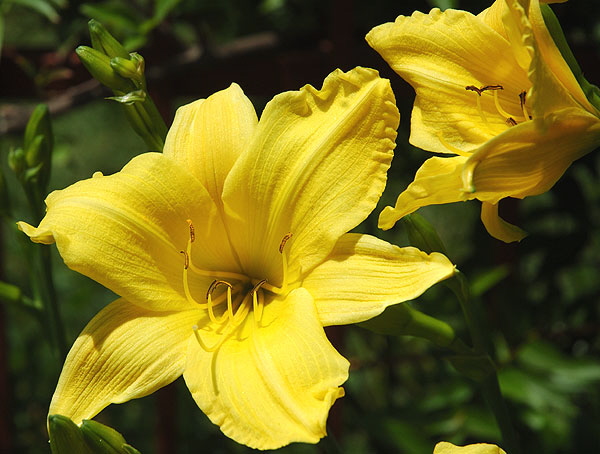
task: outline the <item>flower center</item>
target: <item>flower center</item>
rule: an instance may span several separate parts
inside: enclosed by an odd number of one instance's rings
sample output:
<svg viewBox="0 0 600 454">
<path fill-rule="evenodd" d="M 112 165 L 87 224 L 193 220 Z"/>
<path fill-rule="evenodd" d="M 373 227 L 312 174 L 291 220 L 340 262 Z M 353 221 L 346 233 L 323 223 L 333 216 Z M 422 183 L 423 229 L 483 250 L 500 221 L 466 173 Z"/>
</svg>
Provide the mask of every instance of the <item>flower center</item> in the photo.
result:
<svg viewBox="0 0 600 454">
<path fill-rule="evenodd" d="M 200 308 L 206 311 L 211 322 L 209 327 L 213 334 L 217 334 L 217 342 L 211 345 L 203 340 L 198 326 L 194 325 L 193 330 L 197 340 L 205 351 L 215 351 L 246 319 L 251 312 L 253 317 L 255 326 L 260 326 L 265 305 L 272 295 L 284 295 L 288 292 L 287 277 L 287 254 L 284 247 L 293 235 L 291 233 L 285 234 L 279 246 L 279 252 L 282 258 L 283 276 L 281 288 L 268 283 L 267 279 L 258 279 L 234 272 L 206 270 L 194 265 L 191 254 L 192 250 L 192 244 L 195 240 L 195 231 L 192 222 L 188 219 L 189 235 L 186 250 L 179 252 L 184 256 L 183 279 L 183 285 L 186 298 Z M 214 279 L 207 289 L 205 296 L 205 302 L 198 302 L 194 297 L 190 289 L 189 276 L 190 272 L 199 276 L 210 277 Z"/>
<path fill-rule="evenodd" d="M 495 85 L 486 85 L 478 88 L 474 85 L 466 86 L 465 90 L 477 93 L 477 106 L 479 115 L 484 123 L 488 124 L 488 120 L 482 108 L 481 103 L 482 94 L 485 92 L 493 92 L 494 102 L 497 112 L 505 119 L 505 123 L 509 126 L 514 126 L 519 123 L 514 116 L 506 112 L 501 106 L 498 94 L 500 90 L 504 90 L 503 86 L 499 84 Z M 526 105 L 526 100 L 527 92 L 523 90 L 519 94 L 519 99 L 522 118 L 518 116 L 521 121 L 527 121 L 532 119 L 528 112 Z"/>
<path fill-rule="evenodd" d="M 483 123 L 487 125 L 491 125 L 482 106 L 482 96 L 486 96 L 486 93 L 492 93 L 496 110 L 499 115 L 504 118 L 505 124 L 509 127 L 515 126 L 521 122 L 527 121 L 533 119 L 529 113 L 526 105 L 527 97 L 527 92 L 523 90 L 518 95 L 519 99 L 520 111 L 519 115 L 514 115 L 507 112 L 500 103 L 499 92 L 504 89 L 503 85 L 497 84 L 495 85 L 486 85 L 479 87 L 472 85 L 466 86 L 465 90 L 476 93 L 477 107 L 478 113 Z M 438 138 L 444 147 L 456 154 L 462 156 L 469 157 L 471 153 L 456 147 L 447 142 L 442 135 L 438 133 Z"/>
</svg>

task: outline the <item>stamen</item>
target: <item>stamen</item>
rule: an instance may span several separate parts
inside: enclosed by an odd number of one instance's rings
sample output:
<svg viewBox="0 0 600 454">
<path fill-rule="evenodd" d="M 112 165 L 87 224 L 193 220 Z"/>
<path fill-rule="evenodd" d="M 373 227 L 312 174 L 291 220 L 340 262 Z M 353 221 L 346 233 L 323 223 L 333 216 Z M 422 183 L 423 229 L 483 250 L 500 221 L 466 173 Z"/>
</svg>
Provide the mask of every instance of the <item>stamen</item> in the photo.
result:
<svg viewBox="0 0 600 454">
<path fill-rule="evenodd" d="M 189 288 L 188 276 L 189 256 L 186 251 L 180 251 L 184 256 L 183 282 L 184 292 L 187 300 L 197 305 L 202 308 L 207 308 L 207 304 L 198 303 L 193 297 Z"/>
<path fill-rule="evenodd" d="M 222 323 L 222 322 L 226 315 L 232 320 L 234 316 L 233 312 L 232 303 L 232 285 L 226 281 L 218 280 L 214 280 L 209 287 L 207 291 L 206 297 L 207 301 L 207 307 L 210 320 L 214 323 Z M 213 307 L 217 305 L 212 301 L 212 294 L 219 285 L 227 285 L 227 314 L 224 314 L 218 321 L 214 313 Z"/>
<path fill-rule="evenodd" d="M 516 120 L 513 119 L 515 118 L 509 117 L 506 120 L 506 124 L 510 126 L 516 126 L 517 124 Z"/>
<path fill-rule="evenodd" d="M 488 85 L 482 86 L 479 88 L 473 85 L 472 85 L 464 87 L 466 90 L 475 92 L 480 96 L 484 91 L 491 90 L 503 90 L 503 86 L 501 85 Z"/>
<path fill-rule="evenodd" d="M 195 230 L 192 221 L 189 219 L 187 219 L 187 222 L 189 226 L 189 230 L 190 242 L 192 242 L 192 244 L 195 240 Z"/>
<path fill-rule="evenodd" d="M 527 93 L 526 91 L 522 91 L 519 95 L 520 100 L 520 104 L 523 115 L 526 121 L 531 119 L 531 116 L 529 116 L 528 111 L 526 107 L 526 101 Z"/>
<path fill-rule="evenodd" d="M 502 117 L 509 118 L 512 116 L 504 110 L 501 106 L 499 102 L 498 90 L 494 90 L 494 100 L 496 108 Z"/>
<path fill-rule="evenodd" d="M 267 283 L 267 279 L 263 279 L 256 284 L 251 291 L 253 307 L 254 317 L 255 323 L 259 323 L 262 318 L 263 305 L 260 305 L 258 299 L 257 294 L 260 287 Z M 258 310 L 260 306 L 260 315 Z"/>
</svg>

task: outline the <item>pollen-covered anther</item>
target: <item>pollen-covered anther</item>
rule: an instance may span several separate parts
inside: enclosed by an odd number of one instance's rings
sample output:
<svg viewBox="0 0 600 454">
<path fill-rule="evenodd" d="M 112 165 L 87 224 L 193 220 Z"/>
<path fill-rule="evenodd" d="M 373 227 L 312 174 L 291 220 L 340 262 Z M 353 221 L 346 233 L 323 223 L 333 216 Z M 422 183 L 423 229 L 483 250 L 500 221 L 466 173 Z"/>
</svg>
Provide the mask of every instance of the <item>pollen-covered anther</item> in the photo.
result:
<svg viewBox="0 0 600 454">
<path fill-rule="evenodd" d="M 192 242 L 192 244 L 195 240 L 195 231 L 194 226 L 190 218 L 185 221 L 188 223 L 189 229 L 189 234 L 190 242 Z"/>
<path fill-rule="evenodd" d="M 189 256 L 187 252 L 182 250 L 181 249 L 180 253 L 184 255 L 184 268 L 186 271 L 189 267 Z"/>
<path fill-rule="evenodd" d="M 209 317 L 213 323 L 221 323 L 227 315 L 231 321 L 234 316 L 233 311 L 232 294 L 232 290 L 233 286 L 229 282 L 217 279 L 212 282 L 207 290 L 206 297 L 207 302 L 207 306 Z M 214 313 L 214 306 L 216 306 L 212 298 L 213 293 L 219 285 L 225 285 L 227 288 L 226 292 L 227 306 L 227 310 L 225 314 L 220 318 L 222 319 L 217 319 Z"/>
<path fill-rule="evenodd" d="M 287 241 L 294 235 L 290 232 L 286 234 L 282 239 L 279 246 L 279 253 L 282 254 L 284 250 Z"/>
</svg>

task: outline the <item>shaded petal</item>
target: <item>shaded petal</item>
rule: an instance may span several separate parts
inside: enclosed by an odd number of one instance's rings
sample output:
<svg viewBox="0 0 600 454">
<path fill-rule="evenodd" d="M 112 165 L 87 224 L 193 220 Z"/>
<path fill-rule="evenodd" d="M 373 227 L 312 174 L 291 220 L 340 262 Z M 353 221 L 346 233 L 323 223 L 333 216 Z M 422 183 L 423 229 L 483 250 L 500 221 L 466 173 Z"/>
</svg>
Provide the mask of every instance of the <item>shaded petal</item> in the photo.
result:
<svg viewBox="0 0 600 454">
<path fill-rule="evenodd" d="M 236 160 L 247 147 L 255 130 L 258 121 L 253 105 L 237 84 L 233 84 L 228 88 L 218 92 L 205 99 L 199 100 L 179 108 L 165 141 L 164 154 L 177 162 L 199 179 L 216 203 L 220 203 L 225 178 Z"/>
<path fill-rule="evenodd" d="M 357 68 L 347 73 L 337 70 L 326 78 L 320 91 L 308 85 L 300 90 L 282 93 L 265 106 L 251 149 L 239 159 L 227 179 L 224 191 L 224 200 L 237 233 L 233 238 L 242 263 L 248 267 L 247 274 L 268 278 L 270 283 L 279 283 L 281 279 L 281 259 L 278 249 L 283 236 L 291 232 L 294 236 L 288 243 L 289 263 L 306 271 L 324 259 L 342 234 L 359 224 L 374 208 L 385 186 L 387 170 L 391 162 L 399 116 L 388 80 L 380 79 L 376 71 L 364 68 Z"/>
<path fill-rule="evenodd" d="M 171 160 L 158 153 L 147 153 L 134 158 L 119 172 L 110 176 L 95 174 L 93 178 L 81 181 L 65 189 L 51 193 L 46 200 L 47 213 L 37 229 L 21 221 L 18 226 L 34 241 L 48 244 L 55 241 L 62 258 L 69 267 L 97 281 L 119 295 L 148 309 L 169 310 L 189 307 L 189 302 L 185 299 L 182 282 L 183 258 L 180 251 L 185 249 L 190 234 L 186 219 L 196 220 L 197 243 L 204 243 L 203 259 L 207 262 L 215 262 L 227 265 L 227 258 L 219 244 L 223 242 L 213 202 L 197 180 Z M 199 292 L 206 292 L 203 281 Z"/>
<path fill-rule="evenodd" d="M 93 318 L 76 340 L 67 357 L 50 405 L 49 414 L 60 414 L 68 417 L 78 424 L 84 419 L 92 418 L 111 403 L 120 403 L 150 394 L 178 378 L 184 370 L 188 339 L 192 334 L 192 327 L 198 320 L 198 310 L 175 312 L 154 312 L 143 309 L 120 298 L 106 307 Z"/>
<path fill-rule="evenodd" d="M 390 229 L 402 217 L 415 211 L 421 207 L 436 204 L 441 204 L 467 200 L 474 197 L 466 191 L 462 179 L 463 167 L 468 158 L 458 156 L 449 158 L 435 157 L 426 160 L 416 173 L 414 181 L 398 196 L 395 207 L 385 207 L 379 217 L 379 227 L 385 230 Z"/>
<path fill-rule="evenodd" d="M 473 194 L 477 199 L 495 204 L 501 199 L 509 196 L 519 198 L 543 193 L 550 189 L 568 168 L 572 162 L 594 149 L 600 142 L 600 119 L 578 108 L 570 108 L 549 114 L 543 119 L 536 119 L 516 126 L 488 142 L 475 152 L 465 163 L 463 177 L 466 186 L 471 186 L 477 191 Z"/>
<path fill-rule="evenodd" d="M 434 454 L 507 454 L 504 450 L 495 445 L 483 443 L 472 444 L 465 446 L 457 446 L 448 442 L 439 442 L 434 449 Z"/>
<path fill-rule="evenodd" d="M 526 232 L 518 227 L 505 221 L 499 217 L 498 210 L 498 204 L 493 204 L 483 201 L 481 211 L 481 219 L 488 232 L 491 235 L 496 238 L 507 243 L 521 240 L 527 236 Z"/>
<path fill-rule="evenodd" d="M 285 298 L 268 303 L 259 326 L 255 326 L 252 316 L 248 317 L 243 334 L 231 336 L 214 354 L 204 351 L 195 339 L 190 340 L 188 358 L 184 378 L 197 404 L 226 435 L 240 443 L 259 449 L 274 449 L 295 441 L 315 443 L 325 435 L 325 423 L 330 408 L 334 401 L 343 395 L 343 389 L 338 387 L 347 379 L 349 363 L 330 345 L 319 321 L 312 297 L 305 289 L 300 288 L 293 291 Z"/>
<path fill-rule="evenodd" d="M 507 39 L 477 17 L 465 11 L 434 9 L 428 14 L 416 12 L 410 17 L 399 16 L 394 23 L 386 23 L 371 30 L 365 39 L 390 65 L 395 71 L 412 85 L 417 93 L 411 119 L 411 144 L 426 150 L 445 153 L 450 151 L 440 138 L 452 147 L 468 151 L 507 129 L 506 118 L 498 113 L 492 94 L 488 91 L 479 97 L 485 118 L 480 115 L 477 106 L 478 94 L 464 88 L 471 85 L 479 86 L 500 84 L 505 88 L 498 93 L 503 109 L 516 118 L 522 114 L 518 94 L 531 86 L 526 74 L 515 58 L 512 45 Z"/>
<path fill-rule="evenodd" d="M 568 94 L 582 107 L 592 114 L 598 116 L 598 111 L 591 105 L 576 79 L 572 71 L 558 49 L 545 23 L 540 7 L 540 2 L 536 0 L 531 0 L 527 12 L 527 16 L 532 28 L 532 32 L 535 39 L 536 48 L 540 61 L 547 65 L 549 73 L 553 75 Z M 554 2 L 544 2 L 547 3 L 556 3 Z"/>
<path fill-rule="evenodd" d="M 315 268 L 303 281 L 303 285 L 314 297 L 321 322 L 324 326 L 356 323 L 367 320 L 383 312 L 387 306 L 416 298 L 434 284 L 453 275 L 455 270 L 454 266 L 444 255 L 437 253 L 427 254 L 413 247 L 400 248 L 369 235 L 353 234 L 346 234 L 338 242 L 327 260 Z"/>
</svg>

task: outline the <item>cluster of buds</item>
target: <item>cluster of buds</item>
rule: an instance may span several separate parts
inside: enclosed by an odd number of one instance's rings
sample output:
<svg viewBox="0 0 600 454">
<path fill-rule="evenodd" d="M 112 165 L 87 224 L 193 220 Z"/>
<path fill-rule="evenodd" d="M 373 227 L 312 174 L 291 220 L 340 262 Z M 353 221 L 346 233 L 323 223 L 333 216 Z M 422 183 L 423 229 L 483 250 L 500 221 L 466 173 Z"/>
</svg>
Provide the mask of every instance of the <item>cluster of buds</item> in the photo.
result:
<svg viewBox="0 0 600 454">
<path fill-rule="evenodd" d="M 167 131 L 167 127 L 147 92 L 146 82 L 144 73 L 145 63 L 142 56 L 134 52 L 130 53 L 99 23 L 92 19 L 88 24 L 93 47 L 79 46 L 76 52 L 83 64 L 93 77 L 112 90 L 115 96 L 108 98 L 119 102 L 124 107 L 127 117 L 136 133 L 141 136 L 152 151 L 162 151 Z"/>
<path fill-rule="evenodd" d="M 128 444 L 122 435 L 114 429 L 92 420 L 84 420 L 79 427 L 70 418 L 60 415 L 50 415 L 48 418 L 48 428 L 50 436 L 50 444 L 52 454 L 65 454 L 75 452 L 81 454 L 141 454 L 138 450 Z"/>
<path fill-rule="evenodd" d="M 30 117 L 25 130 L 23 147 L 13 149 L 9 152 L 8 159 L 9 166 L 15 174 L 23 186 L 31 204 L 38 210 L 41 206 L 41 196 L 46 193 L 50 176 L 51 164 L 51 157 L 53 146 L 53 135 L 48 107 L 44 104 L 40 104 L 34 110 Z"/>
</svg>

